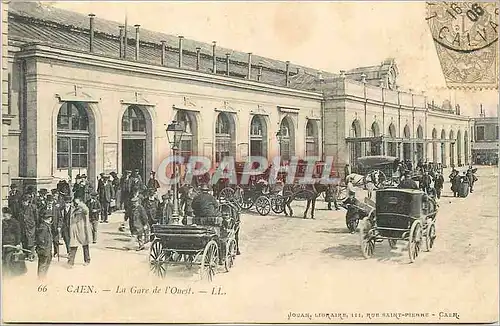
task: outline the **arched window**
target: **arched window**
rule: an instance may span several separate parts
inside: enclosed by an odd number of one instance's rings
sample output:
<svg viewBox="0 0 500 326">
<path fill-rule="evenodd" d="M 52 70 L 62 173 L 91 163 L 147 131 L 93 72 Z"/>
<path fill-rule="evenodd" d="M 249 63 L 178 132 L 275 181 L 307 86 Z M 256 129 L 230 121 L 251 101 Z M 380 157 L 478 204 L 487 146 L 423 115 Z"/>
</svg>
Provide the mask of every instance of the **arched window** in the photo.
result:
<svg viewBox="0 0 500 326">
<path fill-rule="evenodd" d="M 88 164 L 89 120 L 85 104 L 78 102 L 65 102 L 60 109 L 57 118 L 57 169 L 87 168 Z"/>
<path fill-rule="evenodd" d="M 122 132 L 146 132 L 146 123 L 144 115 L 140 109 L 136 106 L 133 105 L 128 107 L 122 118 Z"/>
<path fill-rule="evenodd" d="M 317 125 L 316 121 L 312 120 L 308 120 L 307 122 L 306 129 L 306 156 L 318 156 L 318 134 Z"/>
<path fill-rule="evenodd" d="M 231 123 L 230 119 L 226 113 L 222 112 L 218 114 L 215 128 L 216 138 L 216 163 L 221 162 L 225 156 L 230 156 L 232 153 L 232 144 L 234 139 L 235 133 L 234 127 Z"/>
<path fill-rule="evenodd" d="M 176 115 L 175 120 L 179 122 L 183 125 L 184 129 L 184 133 L 183 133 L 179 148 L 179 155 L 184 157 L 184 162 L 187 162 L 192 154 L 193 150 L 193 137 L 194 139 L 192 122 L 187 112 L 183 110 L 179 110 Z"/>
<path fill-rule="evenodd" d="M 266 124 L 263 116 L 258 115 L 253 115 L 250 126 L 250 156 L 264 156 L 267 152 L 267 133 Z"/>
<path fill-rule="evenodd" d="M 294 135 L 292 129 L 292 123 L 289 117 L 286 117 L 282 119 L 280 126 L 281 133 L 280 152 L 282 159 L 286 161 L 291 159 L 294 151 Z"/>
</svg>

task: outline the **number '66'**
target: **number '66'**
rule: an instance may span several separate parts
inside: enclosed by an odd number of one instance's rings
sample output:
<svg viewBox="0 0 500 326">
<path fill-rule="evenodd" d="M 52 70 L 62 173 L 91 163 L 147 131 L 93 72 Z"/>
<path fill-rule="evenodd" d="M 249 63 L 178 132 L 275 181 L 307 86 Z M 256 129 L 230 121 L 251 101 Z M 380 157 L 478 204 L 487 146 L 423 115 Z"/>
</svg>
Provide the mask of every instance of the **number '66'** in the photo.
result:
<svg viewBox="0 0 500 326">
<path fill-rule="evenodd" d="M 38 286 L 38 292 L 47 292 L 47 286 L 45 285 L 42 285 Z"/>
</svg>

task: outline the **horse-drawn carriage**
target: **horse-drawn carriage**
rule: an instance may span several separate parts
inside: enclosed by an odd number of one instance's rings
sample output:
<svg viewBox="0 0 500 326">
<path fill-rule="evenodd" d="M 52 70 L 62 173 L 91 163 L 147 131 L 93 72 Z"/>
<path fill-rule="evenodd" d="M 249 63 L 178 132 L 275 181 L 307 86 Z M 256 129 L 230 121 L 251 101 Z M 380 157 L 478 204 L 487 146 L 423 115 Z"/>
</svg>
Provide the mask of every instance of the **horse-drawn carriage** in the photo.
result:
<svg viewBox="0 0 500 326">
<path fill-rule="evenodd" d="M 151 245 L 149 257 L 150 269 L 154 274 L 160 277 L 165 277 L 169 266 L 182 265 L 189 269 L 196 265 L 200 265 L 200 278 L 211 281 L 221 266 L 227 273 L 232 268 L 238 250 L 239 216 L 239 208 L 231 202 L 221 202 L 219 206 L 219 216 L 193 219 L 198 224 L 186 225 L 166 225 L 156 224 L 152 226 L 152 234 L 154 238 Z"/>
<path fill-rule="evenodd" d="M 356 163 L 352 170 L 352 173 L 362 176 L 359 181 L 365 184 L 372 183 L 376 189 L 385 188 L 398 185 L 401 177 L 401 171 L 398 170 L 399 159 L 397 157 L 387 156 L 365 156 L 357 159 Z"/>
<path fill-rule="evenodd" d="M 436 229 L 435 222 L 437 210 L 437 205 L 433 198 L 424 193 L 423 191 L 410 189 L 381 189 L 376 191 L 376 200 L 374 213 L 367 216 L 363 219 L 360 232 L 361 242 L 361 249 L 365 258 L 370 258 L 373 254 L 376 243 L 387 239 L 391 248 L 395 248 L 398 240 L 409 241 L 408 250 L 410 262 L 414 262 L 424 244 L 428 252 L 433 248 L 436 235 Z"/>
</svg>

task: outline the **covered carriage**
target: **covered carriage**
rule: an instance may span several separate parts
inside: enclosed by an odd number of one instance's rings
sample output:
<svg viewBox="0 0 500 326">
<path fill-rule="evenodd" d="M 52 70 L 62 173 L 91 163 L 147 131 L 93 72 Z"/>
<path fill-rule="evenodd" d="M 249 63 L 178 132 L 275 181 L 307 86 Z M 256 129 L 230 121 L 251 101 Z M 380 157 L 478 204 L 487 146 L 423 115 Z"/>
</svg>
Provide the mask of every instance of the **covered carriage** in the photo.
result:
<svg viewBox="0 0 500 326">
<path fill-rule="evenodd" d="M 219 268 L 223 268 L 227 273 L 232 268 L 238 250 L 239 214 L 239 208 L 230 202 L 221 202 L 219 206 L 219 216 L 205 218 L 192 221 L 199 223 L 190 225 L 168 225 L 156 224 L 152 226 L 152 233 L 153 239 L 150 250 L 149 256 L 150 270 L 156 275 L 163 278 L 167 273 L 167 269 L 173 266 L 180 265 L 190 269 L 195 265 L 200 265 L 200 278 L 212 281 Z"/>
<path fill-rule="evenodd" d="M 374 252 L 375 244 L 385 239 L 387 239 L 391 248 L 395 247 L 398 240 L 409 241 L 408 250 L 410 262 L 414 262 L 424 244 L 428 252 L 433 248 L 436 237 L 436 228 L 435 223 L 437 210 L 438 206 L 432 197 L 430 197 L 422 191 L 410 189 L 381 189 L 376 191 L 375 213 L 363 219 L 360 232 L 361 242 L 361 248 L 364 256 L 368 258 L 372 256 Z"/>
<path fill-rule="evenodd" d="M 358 175 L 364 176 L 363 180 L 364 184 L 372 182 L 377 189 L 393 186 L 396 186 L 399 182 L 401 175 L 401 171 L 398 170 L 399 160 L 397 157 L 389 156 L 365 156 L 357 159 L 356 165 L 353 167 L 352 172 Z"/>
</svg>

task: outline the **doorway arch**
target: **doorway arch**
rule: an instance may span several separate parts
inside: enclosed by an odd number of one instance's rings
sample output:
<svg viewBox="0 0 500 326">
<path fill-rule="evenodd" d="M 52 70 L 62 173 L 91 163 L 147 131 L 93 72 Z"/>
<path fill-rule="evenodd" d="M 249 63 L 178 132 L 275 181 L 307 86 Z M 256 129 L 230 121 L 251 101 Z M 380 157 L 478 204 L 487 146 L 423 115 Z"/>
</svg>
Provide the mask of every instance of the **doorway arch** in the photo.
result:
<svg viewBox="0 0 500 326">
<path fill-rule="evenodd" d="M 417 157 L 416 158 L 417 162 L 422 161 L 423 163 L 424 155 L 424 138 L 423 127 L 420 125 L 418 125 L 416 135 L 417 133 L 417 140 L 418 140 L 416 144 L 416 153 Z"/>
<path fill-rule="evenodd" d="M 381 155 L 381 141 L 377 140 L 372 140 L 370 143 L 370 155 Z M 374 121 L 371 126 L 371 136 L 374 137 L 379 137 L 380 135 L 380 128 L 377 122 L 375 121 Z"/>
<path fill-rule="evenodd" d="M 356 164 L 358 156 L 359 157 L 361 157 L 362 150 L 361 143 L 355 140 L 354 142 L 350 144 L 350 161 L 351 165 L 352 165 Z M 360 123 L 358 119 L 355 119 L 351 124 L 350 133 L 349 131 L 349 136 L 353 138 L 357 138 L 361 137 L 361 127 Z"/>
<path fill-rule="evenodd" d="M 410 127 L 406 124 L 403 131 L 403 136 L 404 140 L 403 145 L 403 160 L 408 160 L 412 161 L 412 157 L 411 140 L 411 134 Z"/>
<path fill-rule="evenodd" d="M 388 147 L 388 151 L 387 151 L 389 156 L 397 156 L 397 142 L 393 141 L 390 141 L 387 143 Z M 388 128 L 388 134 L 391 139 L 395 139 L 397 137 L 395 125 L 391 122 Z"/>
<path fill-rule="evenodd" d="M 437 163 L 438 158 L 437 153 L 437 130 L 434 128 L 433 127 L 431 138 L 432 136 L 432 159 L 433 163 Z"/>
<path fill-rule="evenodd" d="M 145 181 L 148 171 L 152 171 L 152 155 L 153 149 L 152 138 L 152 119 L 148 109 L 141 105 L 129 105 L 125 110 L 122 116 L 121 123 L 122 163 L 122 173 L 127 170 L 139 170 L 139 174 Z"/>
<path fill-rule="evenodd" d="M 450 158 L 450 166 L 453 167 L 455 166 L 455 137 L 453 129 L 452 131 L 451 129 L 449 133 L 450 147 L 450 154 L 449 152 Z"/>
<path fill-rule="evenodd" d="M 465 164 L 468 165 L 469 165 L 469 141 L 468 132 L 466 129 L 464 132 L 464 150 Z"/>
<path fill-rule="evenodd" d="M 457 159 L 457 163 L 459 167 L 462 166 L 462 135 L 461 130 L 458 130 L 457 133 L 456 141 Z"/>
<path fill-rule="evenodd" d="M 318 133 L 319 135 L 317 121 L 308 119 L 307 121 L 306 128 L 306 157 L 317 157 L 319 154 L 319 144 Z"/>
<path fill-rule="evenodd" d="M 446 133 L 444 129 L 442 129 L 441 134 L 441 162 L 444 167 L 448 166 L 447 165 L 446 148 Z"/>
<path fill-rule="evenodd" d="M 178 154 L 184 158 L 184 162 L 188 162 L 190 157 L 197 154 L 198 144 L 198 126 L 196 117 L 196 113 L 191 111 L 185 110 L 178 110 L 175 116 L 174 120 L 181 123 L 184 129 L 180 145 Z"/>
</svg>

